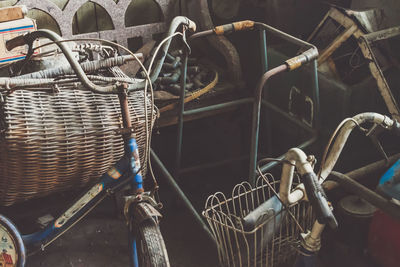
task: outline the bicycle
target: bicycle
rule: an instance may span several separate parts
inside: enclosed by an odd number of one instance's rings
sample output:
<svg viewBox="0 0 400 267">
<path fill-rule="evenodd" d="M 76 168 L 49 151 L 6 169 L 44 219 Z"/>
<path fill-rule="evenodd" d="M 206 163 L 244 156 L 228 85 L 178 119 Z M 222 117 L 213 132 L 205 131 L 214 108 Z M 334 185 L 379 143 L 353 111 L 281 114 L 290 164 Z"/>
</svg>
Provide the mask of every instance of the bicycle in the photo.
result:
<svg viewBox="0 0 400 267">
<path fill-rule="evenodd" d="M 51 40 L 51 44 L 56 44 L 65 56 L 78 79 L 86 89 L 99 94 L 118 94 L 123 128 L 119 130 L 122 135 L 124 144 L 124 155 L 100 177 L 99 181 L 80 197 L 57 218 L 48 224 L 43 230 L 30 234 L 21 235 L 14 223 L 4 216 L 0 214 L 0 227 L 1 245 L 8 255 L 9 262 L 19 267 L 25 266 L 27 255 L 43 249 L 64 233 L 86 215 L 106 197 L 124 189 L 128 186 L 130 187 L 129 194 L 124 197 L 124 214 L 128 223 L 130 246 L 130 262 L 132 266 L 170 266 L 166 247 L 159 228 L 159 221 L 161 217 L 159 204 L 155 199 L 156 183 L 151 190 L 145 190 L 143 182 L 142 171 L 137 143 L 134 134 L 128 104 L 127 95 L 131 92 L 143 90 L 146 97 L 148 86 L 152 95 L 152 84 L 158 76 L 173 37 L 179 35 L 185 38 L 185 31 L 189 29 L 195 31 L 196 24 L 185 17 L 175 17 L 171 23 L 167 36 L 158 46 L 147 71 L 136 55 L 120 45 L 104 40 L 99 41 L 122 48 L 136 59 L 146 74 L 146 80 L 102 77 L 101 82 L 112 82 L 112 85 L 99 85 L 91 80 L 74 57 L 69 48 L 65 43 L 72 40 L 64 40 L 53 32 L 46 30 L 39 30 L 20 36 L 8 41 L 6 45 L 8 50 L 27 44 L 29 48 L 25 63 L 34 52 L 33 43 L 37 38 L 47 38 Z M 0 78 L 0 90 L 10 93 L 16 90 L 31 88 L 38 89 L 42 88 L 47 84 L 54 84 L 55 79 L 44 77 L 39 79 Z M 150 137 L 146 136 L 146 150 L 144 154 L 148 159 Z M 159 51 L 163 53 L 156 61 L 154 71 L 149 75 L 152 66 Z M 181 25 L 184 29 L 182 33 L 176 31 Z M 50 71 L 45 73 L 51 77 L 55 73 Z M 98 40 L 96 39 L 77 39 L 81 40 Z M 152 106 L 151 113 L 155 112 Z M 66 80 L 71 79 L 69 75 Z M 145 96 L 145 106 L 147 101 Z"/>
<path fill-rule="evenodd" d="M 257 169 L 260 176 L 254 189 L 246 182 L 238 185 L 233 189 L 232 198 L 227 199 L 222 193 L 216 193 L 207 199 L 206 208 L 203 214 L 207 219 L 217 243 L 220 262 L 222 266 L 271 266 L 283 264 L 287 266 L 306 267 L 317 266 L 317 254 L 321 247 L 321 236 L 326 224 L 335 229 L 338 225 L 324 190 L 324 180 L 332 179 L 378 208 L 396 218 L 400 218 L 400 205 L 397 201 L 378 194 L 341 173 L 332 171 L 352 130 L 357 127 L 369 135 L 379 128 L 392 131 L 400 136 L 400 123 L 378 113 L 366 112 L 344 120 L 334 132 L 323 155 L 319 171 L 314 173 L 315 157 L 307 156 L 301 149 L 293 148 L 286 153 L 284 159 L 264 159 L 259 161 Z M 276 181 L 271 174 L 263 174 L 259 166 L 271 161 L 278 161 L 282 164 L 281 181 Z M 370 129 L 363 128 L 363 124 L 373 124 Z"/>
</svg>

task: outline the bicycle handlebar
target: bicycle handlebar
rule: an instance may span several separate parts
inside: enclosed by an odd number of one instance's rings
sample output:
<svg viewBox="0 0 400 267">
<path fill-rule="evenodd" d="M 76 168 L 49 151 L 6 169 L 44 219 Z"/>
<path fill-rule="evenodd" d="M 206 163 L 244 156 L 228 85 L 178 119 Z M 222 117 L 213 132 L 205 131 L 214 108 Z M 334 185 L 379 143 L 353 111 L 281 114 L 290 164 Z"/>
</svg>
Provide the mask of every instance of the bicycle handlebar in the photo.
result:
<svg viewBox="0 0 400 267">
<path fill-rule="evenodd" d="M 310 48 L 310 49 L 297 56 L 287 60 L 285 63 L 288 67 L 289 71 L 291 71 L 298 68 L 303 65 L 317 58 L 319 54 L 317 48 Z"/>
<path fill-rule="evenodd" d="M 101 93 L 105 94 L 116 93 L 118 85 L 117 84 L 108 86 L 99 86 L 95 84 L 91 81 L 89 79 L 78 62 L 74 57 L 69 47 L 64 43 L 62 38 L 57 34 L 49 30 L 43 29 L 45 30 L 39 30 L 32 32 L 30 32 L 22 36 L 19 36 L 8 41 L 6 44 L 7 49 L 12 49 L 18 46 L 27 44 L 31 46 L 36 39 L 41 38 L 47 38 L 55 42 L 59 47 L 65 56 L 74 71 L 84 86 L 88 89 L 95 93 Z"/>
<path fill-rule="evenodd" d="M 342 128 L 341 128 L 329 154 L 326 158 L 325 164 L 322 167 L 319 178 L 321 179 L 320 184 L 326 179 L 333 169 L 344 146 L 350 134 L 355 127 L 362 124 L 367 123 L 372 123 L 380 125 L 388 130 L 392 130 L 400 136 L 400 123 L 394 121 L 388 117 L 380 114 L 371 112 L 362 113 L 355 116 L 350 120 L 344 124 Z"/>
<path fill-rule="evenodd" d="M 10 51 L 17 47 L 22 46 L 26 44 L 25 35 L 20 35 L 10 40 L 6 41 L 6 48 L 9 52 Z"/>
<path fill-rule="evenodd" d="M 283 203 L 288 206 L 298 202 L 303 199 L 305 195 L 300 195 L 296 192 L 298 189 L 291 192 L 294 171 L 295 167 L 301 176 L 306 192 L 306 196 L 310 202 L 316 213 L 318 222 L 322 224 L 328 223 L 333 228 L 337 228 L 337 222 L 328 203 L 326 195 L 323 189 L 318 182 L 317 177 L 305 153 L 301 150 L 297 148 L 292 148 L 285 154 L 285 158 L 283 165 L 280 185 L 279 196 Z"/>
<path fill-rule="evenodd" d="M 306 196 L 312 205 L 316 212 L 318 222 L 322 224 L 328 224 L 332 227 L 337 227 L 337 222 L 328 203 L 326 195 L 321 184 L 331 172 L 351 132 L 355 127 L 365 123 L 373 123 L 378 124 L 387 129 L 393 131 L 400 136 L 400 123 L 392 120 L 388 117 L 377 113 L 370 112 L 358 114 L 350 120 L 344 123 L 327 158 L 326 163 L 322 168 L 321 177 L 320 181 L 314 172 L 311 165 L 303 151 L 297 148 L 290 149 L 286 154 L 283 164 L 279 195 L 282 202 L 286 205 L 290 205 L 301 200 L 303 197 L 298 194 L 294 194 L 297 189 L 291 192 L 294 169 L 296 168 L 302 178 L 306 192 Z"/>
<path fill-rule="evenodd" d="M 62 38 L 57 34 L 48 30 L 36 30 L 38 31 L 31 32 L 21 36 L 18 36 L 6 42 L 6 46 L 9 51 L 16 47 L 27 44 L 31 46 L 36 38 L 47 38 L 55 42 L 60 48 L 78 77 L 79 79 L 86 88 L 96 93 L 106 94 L 117 93 L 119 84 L 116 84 L 108 86 L 99 86 L 90 81 L 80 65 L 73 56 L 69 47 L 64 43 Z M 167 36 L 171 36 L 180 25 L 184 24 L 190 29 L 194 31 L 196 30 L 196 24 L 187 18 L 179 15 L 172 20 Z M 158 61 L 154 70 L 150 78 L 151 82 L 153 83 L 159 74 L 171 42 L 171 38 L 163 45 L 163 52 L 162 56 Z M 146 82 L 144 81 L 129 86 L 128 91 L 140 89 L 146 87 Z"/>
<path fill-rule="evenodd" d="M 302 178 L 308 198 L 316 214 L 317 219 L 320 224 L 327 224 L 333 229 L 337 228 L 338 224 L 336 219 L 328 202 L 327 197 L 324 190 L 318 180 L 317 175 L 313 172 L 303 174 Z"/>
<path fill-rule="evenodd" d="M 227 34 L 238 31 L 251 30 L 254 28 L 254 21 L 248 20 L 244 20 L 246 21 L 240 21 L 228 24 L 221 25 L 214 28 L 214 31 L 216 35 L 222 35 Z"/>
</svg>

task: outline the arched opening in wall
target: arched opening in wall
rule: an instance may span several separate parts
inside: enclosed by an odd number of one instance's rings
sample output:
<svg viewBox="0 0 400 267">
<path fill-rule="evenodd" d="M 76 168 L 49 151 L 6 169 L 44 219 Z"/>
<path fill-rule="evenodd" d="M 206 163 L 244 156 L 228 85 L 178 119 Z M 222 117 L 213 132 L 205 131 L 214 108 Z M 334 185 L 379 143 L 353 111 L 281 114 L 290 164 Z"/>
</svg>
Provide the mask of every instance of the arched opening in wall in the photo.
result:
<svg viewBox="0 0 400 267">
<path fill-rule="evenodd" d="M 88 1 L 80 7 L 74 16 L 72 26 L 73 34 L 79 34 L 86 33 L 95 32 L 114 29 L 114 25 L 113 25 L 111 17 L 105 9 L 99 5 L 95 3 Z"/>
<path fill-rule="evenodd" d="M 17 0 L 2 0 L 4 1 L 0 1 L 0 8 L 7 7 L 14 5 L 19 1 Z"/>
<path fill-rule="evenodd" d="M 50 1 L 57 5 L 62 11 L 64 9 L 66 5 L 70 0 L 48 0 Z"/>
<path fill-rule="evenodd" d="M 28 11 L 27 16 L 28 17 L 36 20 L 37 28 L 40 29 L 48 29 L 60 35 L 61 35 L 60 29 L 58 24 L 57 24 L 56 20 L 47 13 L 41 10 L 36 9 L 32 9 Z"/>
<path fill-rule="evenodd" d="M 153 0 L 133 0 L 129 5 L 125 14 L 125 27 L 134 26 L 148 24 L 152 23 L 161 22 L 164 20 L 163 16 L 162 11 L 158 3 Z"/>
</svg>

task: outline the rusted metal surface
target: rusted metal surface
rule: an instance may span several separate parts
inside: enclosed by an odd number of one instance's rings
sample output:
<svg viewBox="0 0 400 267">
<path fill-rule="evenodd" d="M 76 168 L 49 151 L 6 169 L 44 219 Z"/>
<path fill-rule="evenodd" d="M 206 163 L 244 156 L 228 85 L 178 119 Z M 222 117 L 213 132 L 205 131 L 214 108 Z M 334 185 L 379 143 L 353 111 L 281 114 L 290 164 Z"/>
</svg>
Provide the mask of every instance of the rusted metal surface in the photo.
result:
<svg viewBox="0 0 400 267">
<path fill-rule="evenodd" d="M 170 0 L 153 0 L 158 4 L 163 15 L 164 21 L 162 22 L 127 27 L 125 24 L 125 17 L 129 15 L 126 12 L 132 0 L 119 0 L 117 3 L 112 0 L 92 0 L 91 2 L 95 3 L 102 7 L 110 16 L 114 29 L 82 34 L 73 35 L 73 31 L 72 24 L 74 16 L 80 7 L 88 1 L 86 0 L 69 0 L 62 11 L 54 2 L 47 0 L 36 1 L 26 0 L 22 0 L 15 3 L 18 5 L 26 5 L 30 9 L 38 9 L 48 14 L 54 19 L 58 26 L 63 37 L 68 38 L 80 38 L 99 38 L 116 41 L 120 44 L 127 47 L 128 45 L 128 38 L 138 37 L 142 37 L 144 43 L 153 39 L 153 34 L 164 33 L 167 29 L 167 24 L 171 18 L 171 10 L 172 5 Z"/>
<path fill-rule="evenodd" d="M 208 36 L 207 39 L 212 46 L 214 48 L 220 53 L 222 54 L 225 59 L 227 68 L 230 75 L 233 80 L 238 81 L 242 81 L 242 73 L 239 55 L 236 49 L 230 41 L 226 37 L 222 36 Z M 189 17 L 193 17 L 198 26 L 198 31 L 202 30 L 206 30 L 213 29 L 214 25 L 212 21 L 207 0 L 193 0 L 187 2 Z"/>
</svg>

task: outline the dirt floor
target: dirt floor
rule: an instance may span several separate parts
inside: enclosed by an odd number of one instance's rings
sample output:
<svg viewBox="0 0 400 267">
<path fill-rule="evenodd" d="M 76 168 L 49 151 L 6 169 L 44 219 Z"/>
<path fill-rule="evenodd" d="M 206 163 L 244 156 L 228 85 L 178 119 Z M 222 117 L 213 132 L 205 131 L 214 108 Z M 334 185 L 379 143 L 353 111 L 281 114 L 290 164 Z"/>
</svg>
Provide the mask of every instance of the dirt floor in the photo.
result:
<svg viewBox="0 0 400 267">
<path fill-rule="evenodd" d="M 28 262 L 27 266 L 38 267 L 51 267 L 55 266 L 62 267 L 84 267 L 129 266 L 128 241 L 127 228 L 123 220 L 119 219 L 115 216 L 114 206 L 112 201 L 108 200 L 98 207 L 86 218 L 80 222 L 64 235 L 49 246 L 42 252 L 28 258 Z M 217 256 L 211 244 L 192 219 L 185 212 L 178 209 L 173 212 L 165 210 L 161 226 L 161 230 L 164 236 L 171 263 L 171 266 L 178 267 L 191 266 L 196 267 L 213 266 L 217 266 Z"/>
</svg>

